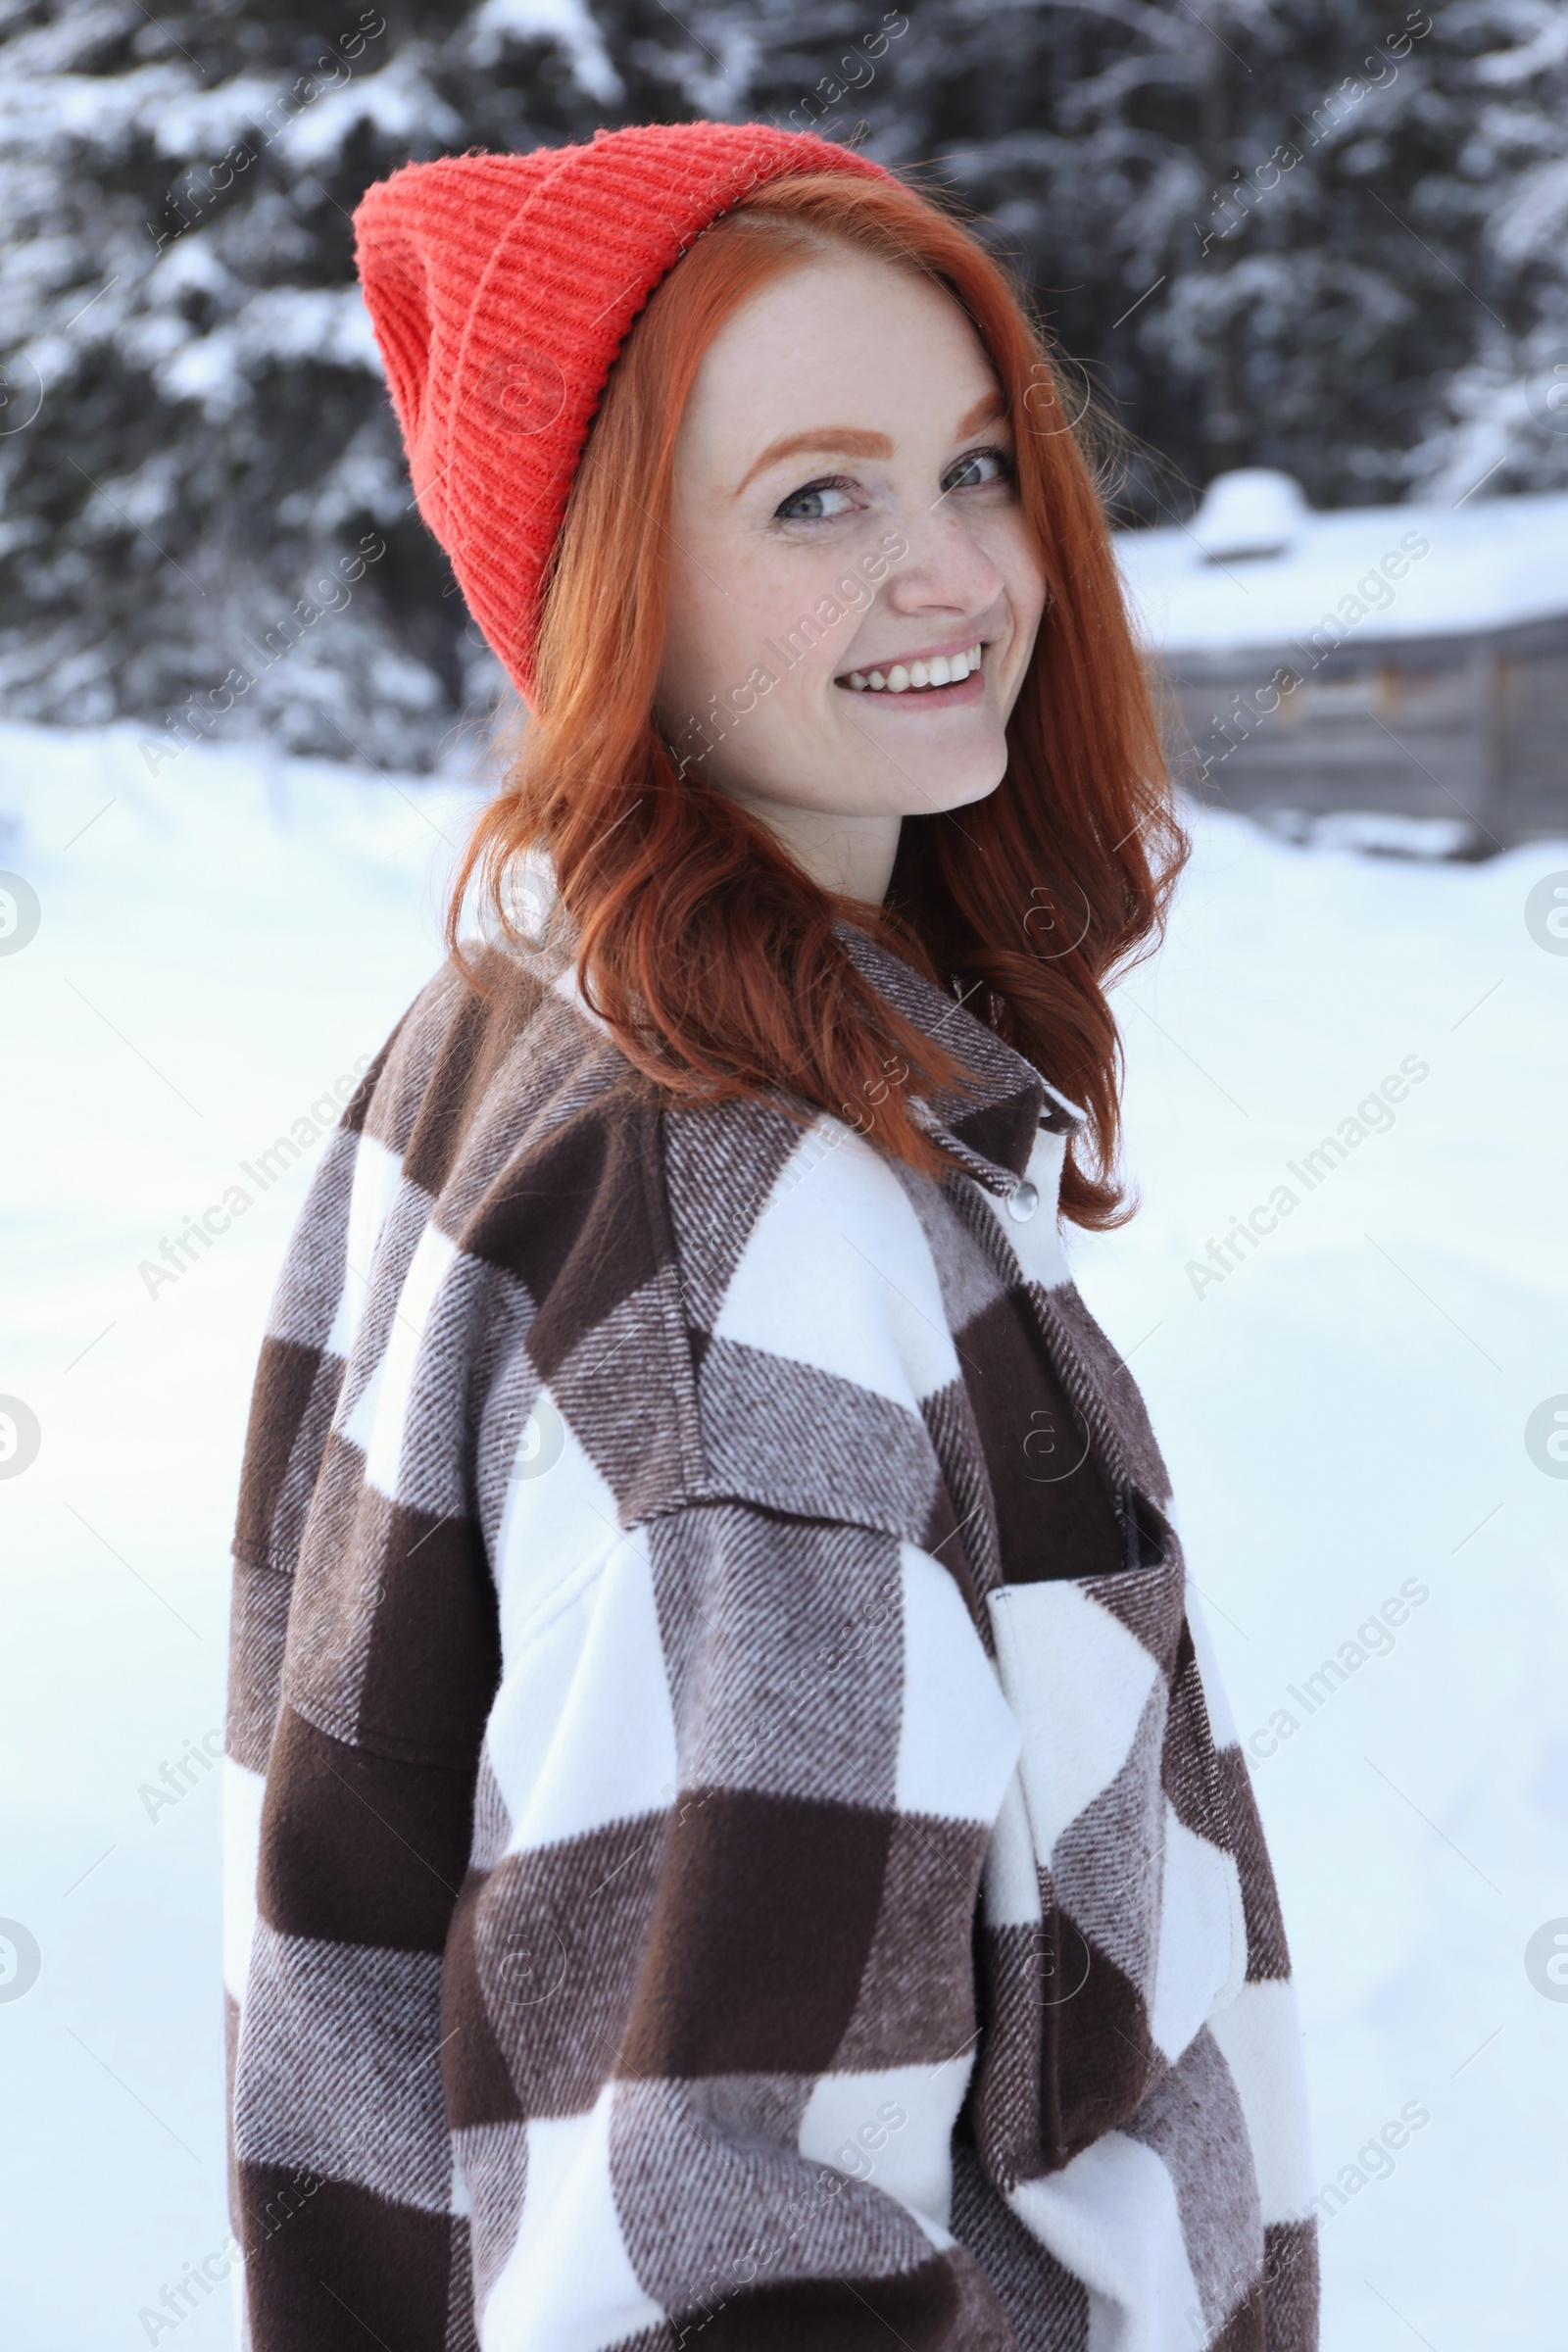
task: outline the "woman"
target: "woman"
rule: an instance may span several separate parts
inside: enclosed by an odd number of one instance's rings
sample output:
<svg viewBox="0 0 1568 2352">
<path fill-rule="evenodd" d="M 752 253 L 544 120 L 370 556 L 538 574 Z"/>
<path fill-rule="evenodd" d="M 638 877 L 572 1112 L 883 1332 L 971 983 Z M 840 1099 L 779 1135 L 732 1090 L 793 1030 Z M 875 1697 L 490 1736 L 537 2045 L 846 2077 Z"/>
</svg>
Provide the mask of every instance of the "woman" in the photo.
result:
<svg viewBox="0 0 1568 2352">
<path fill-rule="evenodd" d="M 1057 1227 L 1115 1219 L 1116 1046 L 1105 978 L 1153 937 L 1180 851 L 1099 502 L 1042 347 L 1003 273 L 965 228 L 856 153 L 754 124 L 603 132 L 589 147 L 413 166 L 369 192 L 357 218 L 361 269 L 423 514 L 533 714 L 518 767 L 484 814 L 464 870 L 493 918 L 418 998 L 370 1071 L 317 1177 L 265 1341 L 238 1524 L 231 1675 L 230 2128 L 250 2344 L 573 2352 L 681 2345 L 1295 2351 L 1316 2343 L 1316 2262 L 1290 1963 L 1255 1807 L 1186 1589 L 1161 1462 L 1131 1381 L 1073 1291 Z"/>
</svg>

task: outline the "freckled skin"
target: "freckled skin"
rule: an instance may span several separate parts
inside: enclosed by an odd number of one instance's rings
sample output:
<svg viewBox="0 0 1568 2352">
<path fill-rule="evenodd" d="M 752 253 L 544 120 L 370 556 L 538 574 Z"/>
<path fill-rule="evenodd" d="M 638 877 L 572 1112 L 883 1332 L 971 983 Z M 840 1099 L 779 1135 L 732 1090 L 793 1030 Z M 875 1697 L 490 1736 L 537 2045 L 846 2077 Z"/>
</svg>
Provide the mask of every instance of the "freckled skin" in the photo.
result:
<svg viewBox="0 0 1568 2352">
<path fill-rule="evenodd" d="M 821 883 L 874 904 L 885 895 L 904 815 L 959 808 L 990 795 L 1006 769 L 1005 726 L 1034 646 L 1045 598 L 1044 566 L 1010 478 L 1011 428 L 986 410 L 998 388 L 976 332 L 954 300 L 921 278 L 866 257 L 812 261 L 761 289 L 728 320 L 703 358 L 678 436 L 673 496 L 671 604 L 655 714 L 672 744 L 720 698 L 729 730 L 691 771 L 751 808 Z M 852 692 L 846 678 L 929 651 L 956 650 L 979 639 L 987 645 L 981 676 L 933 698 Z M 864 605 L 843 612 L 793 663 L 779 651 L 801 626 L 847 576 Z M 755 468 L 779 440 L 804 435 L 812 445 Z M 759 666 L 777 680 L 735 718 Z M 835 446 L 835 427 L 861 437 L 852 453 Z M 889 535 L 907 551 L 888 562 Z"/>
</svg>

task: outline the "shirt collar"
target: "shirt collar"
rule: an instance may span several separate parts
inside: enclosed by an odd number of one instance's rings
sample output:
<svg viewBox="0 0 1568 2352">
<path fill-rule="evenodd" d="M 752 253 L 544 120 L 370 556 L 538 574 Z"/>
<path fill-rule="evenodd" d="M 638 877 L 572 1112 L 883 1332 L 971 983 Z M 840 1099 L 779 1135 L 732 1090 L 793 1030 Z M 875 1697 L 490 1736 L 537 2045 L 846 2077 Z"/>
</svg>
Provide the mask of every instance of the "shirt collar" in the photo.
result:
<svg viewBox="0 0 1568 2352">
<path fill-rule="evenodd" d="M 1010 1193 L 1024 1176 L 1039 1130 L 1068 1136 L 1085 1126 L 1087 1113 L 1048 1082 L 1036 1067 L 968 1007 L 978 1000 L 978 989 L 962 1000 L 946 992 L 878 940 L 843 921 L 835 930 L 862 977 L 904 1017 L 956 1058 L 971 1075 L 964 1089 L 938 1089 L 915 1099 L 919 1120 L 945 1151 L 993 1193 Z"/>
<path fill-rule="evenodd" d="M 963 1000 L 938 986 L 879 940 L 841 919 L 834 931 L 861 975 L 875 992 L 931 1041 L 951 1054 L 968 1072 L 968 1085 L 911 1097 L 916 1118 L 943 1151 L 994 1195 L 1009 1196 L 1024 1177 L 1040 1131 L 1069 1137 L 1087 1123 L 1087 1112 L 1048 1082 L 1036 1067 L 968 1007 L 979 999 L 979 983 Z M 549 854 L 537 847 L 526 857 L 514 880 L 514 913 L 521 925 L 513 947 L 600 1027 L 581 1000 L 573 968 L 575 927 L 560 900 Z"/>
</svg>

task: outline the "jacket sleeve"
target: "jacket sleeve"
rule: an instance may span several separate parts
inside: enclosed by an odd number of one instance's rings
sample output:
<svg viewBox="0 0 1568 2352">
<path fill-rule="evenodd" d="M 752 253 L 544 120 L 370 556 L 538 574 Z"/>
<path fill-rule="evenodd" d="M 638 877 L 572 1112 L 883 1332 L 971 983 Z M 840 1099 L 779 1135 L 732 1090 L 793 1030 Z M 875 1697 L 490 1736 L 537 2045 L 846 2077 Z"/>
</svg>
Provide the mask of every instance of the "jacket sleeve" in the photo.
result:
<svg viewBox="0 0 1568 2352">
<path fill-rule="evenodd" d="M 382 1082 L 328 1152 L 291 1250 L 260 1370 L 237 1542 L 230 1720 L 231 2186 L 249 2352 L 309 2352 L 369 2337 L 393 2352 L 645 2352 L 805 2343 L 841 2352 L 882 2352 L 890 2331 L 920 2352 L 1013 2352 L 1007 2317 L 950 2224 L 952 2143 L 978 2037 L 972 1926 L 985 1848 L 1018 1757 L 1018 1729 L 952 1574 L 933 1554 L 875 1527 L 680 1492 L 643 1513 L 623 1507 L 655 1444 L 642 1408 L 661 1388 L 649 1288 L 632 1286 L 612 1378 L 596 1315 L 565 1313 L 538 1203 L 577 1198 L 563 1179 L 510 1169 L 494 1232 L 445 1231 L 442 1188 Z M 577 1255 L 597 1283 L 617 1279 L 610 1219 L 595 1214 Z M 521 1191 L 536 1251 L 524 1283 L 505 1255 Z"/>
<path fill-rule="evenodd" d="M 461 1467 L 463 1398 L 428 1379 L 429 1348 L 463 1351 L 464 1299 L 444 1295 L 440 1275 L 450 1255 L 395 1148 L 396 1083 L 376 1064 L 328 1146 L 292 1239 L 261 1353 L 243 1471 L 232 1585 L 224 1838 L 224 1958 L 230 2210 L 242 2344 L 250 2352 L 310 2352 L 376 2339 L 396 2352 L 457 2352 L 472 2343 L 467 2221 L 460 2209 L 442 2099 L 439 2046 L 442 1956 L 468 1851 L 478 1741 L 498 1674 L 493 1592 L 483 1551 L 464 1506 Z M 419 1481 L 411 1487 L 385 1448 L 411 1422 L 419 1424 Z M 430 1310 L 423 1351 L 409 1324 L 421 1299 Z"/>
<path fill-rule="evenodd" d="M 448 1947 L 442 2030 L 449 2111 L 473 2218 L 476 2305 L 486 2352 L 645 2346 L 915 2346 L 1002 2352 L 1014 2338 L 990 2284 L 949 2229 L 952 2141 L 977 2040 L 971 1927 L 985 1845 L 1017 1754 L 1017 1729 L 950 1573 L 924 1550 L 867 1527 L 781 1515 L 738 1499 L 692 1503 L 621 1532 L 601 1475 L 545 1391 L 532 1396 L 493 1551 L 505 1637 L 505 1665 L 481 1758 L 472 1864 Z"/>
</svg>

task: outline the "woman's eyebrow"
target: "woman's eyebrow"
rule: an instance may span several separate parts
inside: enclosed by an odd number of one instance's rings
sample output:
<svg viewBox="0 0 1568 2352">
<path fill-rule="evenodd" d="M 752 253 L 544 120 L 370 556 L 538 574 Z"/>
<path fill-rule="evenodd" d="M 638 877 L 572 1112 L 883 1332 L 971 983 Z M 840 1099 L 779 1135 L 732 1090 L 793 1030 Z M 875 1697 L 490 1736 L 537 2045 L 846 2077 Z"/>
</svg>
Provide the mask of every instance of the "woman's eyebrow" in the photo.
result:
<svg viewBox="0 0 1568 2352">
<path fill-rule="evenodd" d="M 737 488 L 737 497 L 760 472 L 785 460 L 807 452 L 867 458 L 890 458 L 893 454 L 893 443 L 884 433 L 846 427 L 826 427 L 782 437 L 769 444 L 752 466 Z"/>
<path fill-rule="evenodd" d="M 954 436 L 956 441 L 962 441 L 986 424 L 1005 415 L 1006 402 L 1001 386 L 997 386 L 982 397 L 960 421 Z"/>
<path fill-rule="evenodd" d="M 751 467 L 735 491 L 737 498 L 757 475 L 775 465 L 805 453 L 882 459 L 894 455 L 892 440 L 884 433 L 835 425 L 782 437 L 767 446 Z M 1006 402 L 1000 386 L 988 391 L 959 421 L 954 439 L 960 441 L 1005 413 Z"/>
</svg>

